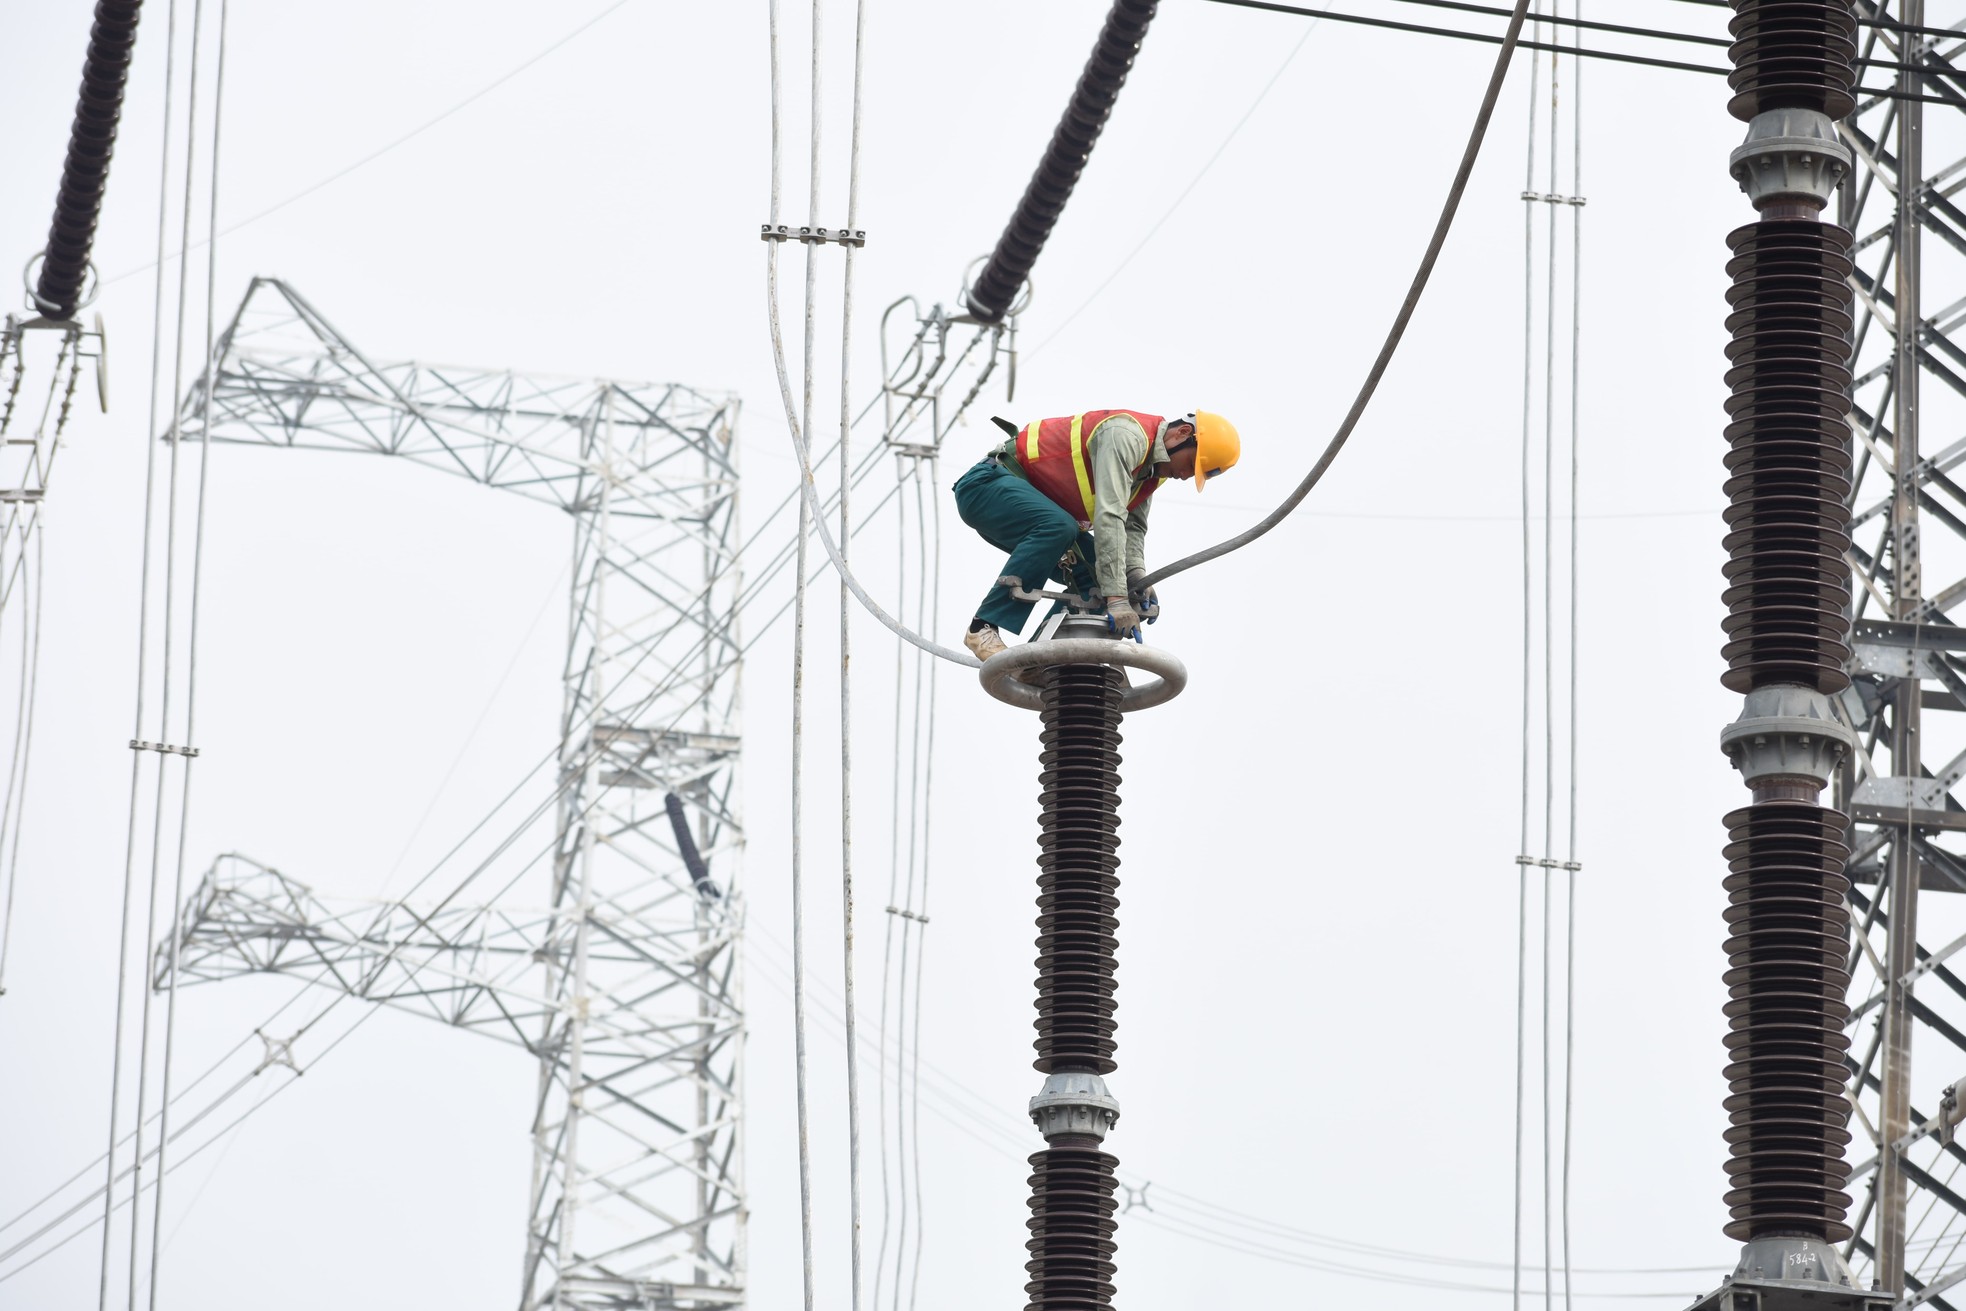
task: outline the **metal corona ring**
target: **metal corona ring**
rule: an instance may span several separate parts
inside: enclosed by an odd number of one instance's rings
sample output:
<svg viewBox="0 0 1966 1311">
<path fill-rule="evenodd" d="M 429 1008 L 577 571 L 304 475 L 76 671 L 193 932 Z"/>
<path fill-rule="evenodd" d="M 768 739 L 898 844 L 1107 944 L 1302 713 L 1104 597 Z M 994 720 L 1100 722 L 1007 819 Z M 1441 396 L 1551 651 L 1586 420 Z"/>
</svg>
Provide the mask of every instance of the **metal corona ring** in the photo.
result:
<svg viewBox="0 0 1966 1311">
<path fill-rule="evenodd" d="M 1154 681 L 1129 689 L 1121 696 L 1121 711 L 1136 711 L 1163 704 L 1184 691 L 1188 676 L 1184 664 L 1170 653 L 1135 642 L 1100 638 L 1070 638 L 1036 641 L 998 653 L 983 664 L 978 676 L 986 693 L 1007 704 L 1034 711 L 1042 707 L 1042 691 L 1018 677 L 1027 671 L 1056 665 L 1095 664 L 1136 668 L 1155 676 Z"/>
</svg>

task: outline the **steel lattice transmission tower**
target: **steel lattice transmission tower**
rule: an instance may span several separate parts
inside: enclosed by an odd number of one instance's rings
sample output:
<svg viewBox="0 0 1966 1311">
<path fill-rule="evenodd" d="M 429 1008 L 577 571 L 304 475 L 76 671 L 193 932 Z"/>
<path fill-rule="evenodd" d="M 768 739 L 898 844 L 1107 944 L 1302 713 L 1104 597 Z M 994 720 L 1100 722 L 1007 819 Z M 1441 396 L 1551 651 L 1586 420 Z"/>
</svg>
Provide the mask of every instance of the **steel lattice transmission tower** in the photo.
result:
<svg viewBox="0 0 1966 1311">
<path fill-rule="evenodd" d="M 183 912 L 178 941 L 183 982 L 278 972 L 523 1044 L 540 1062 L 521 1308 L 726 1308 L 743 1304 L 746 1206 L 742 1177 L 742 1005 L 738 947 L 743 905 L 730 878 L 744 839 L 735 805 L 739 750 L 737 400 L 676 386 L 577 381 L 407 363 L 372 363 L 289 286 L 257 278 L 220 343 L 207 429 L 202 380 L 188 395 L 182 427 L 188 439 L 394 455 L 555 506 L 572 518 L 574 571 L 550 894 L 541 908 L 338 909 L 278 872 L 233 857 L 218 861 Z"/>
<path fill-rule="evenodd" d="M 1966 1074 L 1966 982 L 1948 961 L 1966 945 L 1959 923 L 1939 923 L 1936 950 L 1921 945 L 1920 895 L 1966 890 L 1966 635 L 1959 608 L 1966 595 L 1966 489 L 1956 475 L 1966 455 L 1966 341 L 1966 214 L 1955 201 L 1966 162 L 1966 44 L 1916 32 L 1926 22 L 1922 0 L 1860 4 L 1862 86 L 1895 86 L 1903 98 L 1863 97 L 1840 130 L 1855 159 L 1835 214 L 1855 235 L 1851 424 L 1854 455 L 1852 686 L 1840 699 L 1859 744 L 1837 783 L 1837 806 L 1851 816 L 1850 1098 L 1856 1109 L 1849 1189 L 1856 1203 L 1849 1256 L 1900 1306 L 1958 1306 L 1966 1271 L 1966 1179 L 1955 1180 L 1966 1154 L 1951 1138 L 1961 1110 L 1952 1086 Z M 1945 897 L 1928 918 L 1960 919 L 1959 899 Z M 1921 439 L 1926 421 L 1940 437 Z"/>
</svg>

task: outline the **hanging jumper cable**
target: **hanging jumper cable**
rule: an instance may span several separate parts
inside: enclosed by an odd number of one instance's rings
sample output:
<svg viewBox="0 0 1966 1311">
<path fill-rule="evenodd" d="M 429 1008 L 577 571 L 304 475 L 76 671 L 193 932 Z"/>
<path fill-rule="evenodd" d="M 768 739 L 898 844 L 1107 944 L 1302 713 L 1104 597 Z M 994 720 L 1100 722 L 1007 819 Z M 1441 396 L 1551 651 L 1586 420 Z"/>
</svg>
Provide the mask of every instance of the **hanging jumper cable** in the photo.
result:
<svg viewBox="0 0 1966 1311">
<path fill-rule="evenodd" d="M 1161 580 L 1242 547 L 1274 528 L 1305 499 L 1350 437 L 1376 390 L 1418 305 L 1455 218 L 1474 165 L 1477 160 L 1527 14 L 1528 0 L 1516 0 L 1462 155 L 1428 245 L 1379 352 L 1340 428 L 1301 483 L 1270 515 L 1246 531 L 1212 547 L 1141 576 L 1140 589 L 1144 592 Z M 900 623 L 876 602 L 846 566 L 818 505 L 818 495 L 812 479 L 810 454 L 797 422 L 790 425 L 790 437 L 801 466 L 801 493 L 812 515 L 814 532 L 836 570 L 862 606 L 889 630 L 919 648 L 957 664 L 977 668 L 983 663 L 971 654 L 946 647 Z M 790 413 L 795 414 L 789 381 L 781 370 L 780 387 Z M 1028 248 L 1031 263 L 1040 248 Z M 982 287 L 989 270 L 976 281 Z M 971 298 L 972 313 L 980 310 Z"/>
</svg>

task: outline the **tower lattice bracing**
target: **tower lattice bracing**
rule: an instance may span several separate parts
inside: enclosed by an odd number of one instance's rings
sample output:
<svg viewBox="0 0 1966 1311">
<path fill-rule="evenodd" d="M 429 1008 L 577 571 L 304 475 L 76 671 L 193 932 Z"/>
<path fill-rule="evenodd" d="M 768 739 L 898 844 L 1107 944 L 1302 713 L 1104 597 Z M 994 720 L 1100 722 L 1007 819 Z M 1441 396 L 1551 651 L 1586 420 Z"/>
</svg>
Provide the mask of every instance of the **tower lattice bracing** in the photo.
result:
<svg viewBox="0 0 1966 1311">
<path fill-rule="evenodd" d="M 274 971 L 522 1044 L 539 1062 L 521 1308 L 702 1308 L 743 1304 L 746 1204 L 742 1178 L 741 898 L 733 877 L 744 840 L 735 787 L 739 760 L 737 401 L 679 386 L 540 378 L 504 372 L 370 361 L 284 283 L 258 278 L 221 341 L 207 427 L 202 379 L 185 400 L 187 439 L 398 456 L 557 507 L 572 520 L 573 577 L 552 866 L 491 907 L 340 906 L 274 871 L 234 856 L 219 860 L 184 909 L 177 939 L 183 983 Z"/>
<path fill-rule="evenodd" d="M 1853 458 L 1851 686 L 1838 699 L 1858 743 L 1835 783 L 1836 807 L 1850 815 L 1850 1046 L 1852 1259 L 1858 1275 L 1911 1306 L 1966 1307 L 1966 1151 L 1951 1141 L 1960 1107 L 1951 1087 L 1966 1074 L 1966 960 L 1955 959 L 1966 939 L 1966 897 L 1928 895 L 1966 890 L 1966 629 L 1961 626 L 1966 586 L 1966 335 L 1966 213 L 1957 202 L 1966 171 L 1966 40 L 1904 31 L 1928 24 L 1922 0 L 1857 5 L 1862 87 L 1891 87 L 1929 101 L 1862 96 L 1840 129 L 1854 162 L 1831 213 L 1854 233 L 1850 427 Z"/>
</svg>

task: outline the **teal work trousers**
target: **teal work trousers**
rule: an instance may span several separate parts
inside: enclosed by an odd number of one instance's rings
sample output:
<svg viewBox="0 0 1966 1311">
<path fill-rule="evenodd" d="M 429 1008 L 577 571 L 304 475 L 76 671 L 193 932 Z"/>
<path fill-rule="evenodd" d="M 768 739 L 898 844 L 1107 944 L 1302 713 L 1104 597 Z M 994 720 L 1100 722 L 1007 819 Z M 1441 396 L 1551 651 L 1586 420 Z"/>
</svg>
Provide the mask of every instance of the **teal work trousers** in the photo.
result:
<svg viewBox="0 0 1966 1311">
<path fill-rule="evenodd" d="M 964 473 L 953 487 L 959 517 L 987 541 L 1010 556 L 999 575 L 1019 578 L 1027 590 L 1036 590 L 1049 582 L 1067 583 L 1082 596 L 1095 594 L 1093 539 L 1073 516 L 1034 488 L 1025 478 L 986 458 Z M 1008 587 L 994 585 L 977 610 L 975 617 L 1008 632 L 1022 633 L 1035 604 L 1012 596 Z M 1061 558 L 1076 545 L 1079 559 L 1068 571 L 1061 566 Z"/>
</svg>

